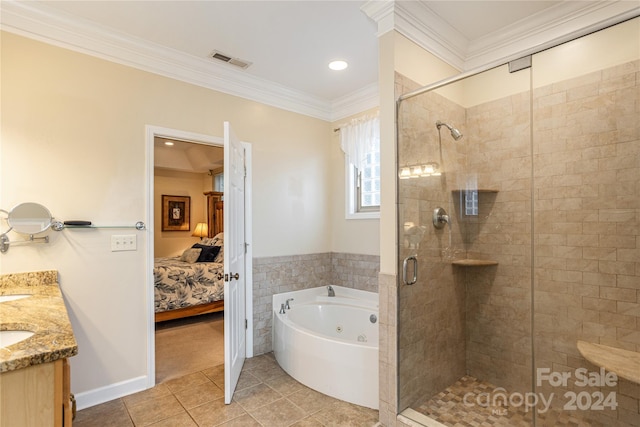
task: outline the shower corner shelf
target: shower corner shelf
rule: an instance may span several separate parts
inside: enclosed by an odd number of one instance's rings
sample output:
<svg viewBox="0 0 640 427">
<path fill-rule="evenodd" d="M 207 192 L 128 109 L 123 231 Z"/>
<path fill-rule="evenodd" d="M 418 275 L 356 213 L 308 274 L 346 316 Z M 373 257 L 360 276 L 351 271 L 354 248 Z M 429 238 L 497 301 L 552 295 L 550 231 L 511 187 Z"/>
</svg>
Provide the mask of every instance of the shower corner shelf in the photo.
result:
<svg viewBox="0 0 640 427">
<path fill-rule="evenodd" d="M 638 352 L 616 348 L 605 345 L 577 340 L 577 346 L 578 350 L 585 359 L 595 365 L 615 373 L 619 377 L 640 385 L 640 353 Z"/>
<path fill-rule="evenodd" d="M 472 267 L 493 266 L 498 265 L 498 261 L 479 259 L 459 259 L 452 261 L 452 265 L 456 266 L 465 267 Z"/>
</svg>

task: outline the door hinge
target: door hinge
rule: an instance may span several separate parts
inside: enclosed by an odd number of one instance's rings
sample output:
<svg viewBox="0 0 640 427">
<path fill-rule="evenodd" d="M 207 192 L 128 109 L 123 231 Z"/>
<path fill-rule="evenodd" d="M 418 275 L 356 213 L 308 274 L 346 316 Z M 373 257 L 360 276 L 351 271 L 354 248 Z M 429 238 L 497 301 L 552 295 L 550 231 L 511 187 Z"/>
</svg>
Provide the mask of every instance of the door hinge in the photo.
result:
<svg viewBox="0 0 640 427">
<path fill-rule="evenodd" d="M 245 329 L 249 328 L 248 327 L 248 321 L 249 320 L 245 319 Z"/>
<path fill-rule="evenodd" d="M 248 249 L 249 244 L 245 242 L 244 245 L 244 253 L 246 254 L 248 250 L 247 247 Z"/>
</svg>

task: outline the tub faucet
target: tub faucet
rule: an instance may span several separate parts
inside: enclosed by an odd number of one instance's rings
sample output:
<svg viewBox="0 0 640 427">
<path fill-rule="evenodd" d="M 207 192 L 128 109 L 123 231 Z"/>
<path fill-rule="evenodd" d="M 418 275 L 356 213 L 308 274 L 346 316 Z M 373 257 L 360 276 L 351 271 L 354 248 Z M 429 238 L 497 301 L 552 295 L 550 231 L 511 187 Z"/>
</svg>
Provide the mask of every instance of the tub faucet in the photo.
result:
<svg viewBox="0 0 640 427">
<path fill-rule="evenodd" d="M 281 304 L 281 308 L 280 309 L 279 314 L 283 314 L 287 313 L 285 311 L 285 304 Z"/>
<path fill-rule="evenodd" d="M 289 302 L 295 300 L 292 298 L 288 299 L 287 298 L 284 308 L 288 310 L 289 309 L 291 308 Z"/>
<path fill-rule="evenodd" d="M 329 285 L 328 287 L 327 285 L 328 295 L 330 297 L 335 297 L 335 293 L 333 287 Z"/>
</svg>

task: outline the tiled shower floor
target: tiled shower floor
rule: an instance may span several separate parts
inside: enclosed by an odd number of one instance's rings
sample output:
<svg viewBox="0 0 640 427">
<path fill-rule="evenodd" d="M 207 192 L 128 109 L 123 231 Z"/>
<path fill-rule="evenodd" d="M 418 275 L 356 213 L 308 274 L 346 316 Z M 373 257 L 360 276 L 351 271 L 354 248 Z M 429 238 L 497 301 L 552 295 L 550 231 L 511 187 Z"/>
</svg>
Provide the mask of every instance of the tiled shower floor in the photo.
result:
<svg viewBox="0 0 640 427">
<path fill-rule="evenodd" d="M 448 427 L 467 427 L 471 426 L 486 427 L 493 426 L 516 427 L 528 427 L 533 425 L 533 411 L 525 411 L 525 407 L 491 406 L 487 407 L 478 405 L 470 406 L 464 402 L 476 403 L 478 396 L 490 395 L 497 388 L 490 383 L 482 381 L 470 376 L 464 376 L 454 384 L 427 401 L 412 409 Z M 537 415 L 537 425 L 546 426 L 569 426 L 592 427 L 598 426 L 602 424 L 593 424 L 580 419 L 573 413 L 551 409 L 547 413 Z"/>
</svg>

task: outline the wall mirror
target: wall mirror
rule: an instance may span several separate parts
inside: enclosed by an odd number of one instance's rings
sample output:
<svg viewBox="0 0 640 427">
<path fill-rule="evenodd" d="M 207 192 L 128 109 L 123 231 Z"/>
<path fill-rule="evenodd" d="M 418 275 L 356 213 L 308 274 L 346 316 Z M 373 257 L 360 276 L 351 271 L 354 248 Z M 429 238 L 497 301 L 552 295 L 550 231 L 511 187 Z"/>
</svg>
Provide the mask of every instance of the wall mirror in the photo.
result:
<svg viewBox="0 0 640 427">
<path fill-rule="evenodd" d="M 32 235 L 46 231 L 52 225 L 52 217 L 50 211 L 44 206 L 40 204 L 31 202 L 26 202 L 15 206 L 11 211 L 7 212 L 7 222 L 11 230 L 19 233 Z"/>
</svg>

